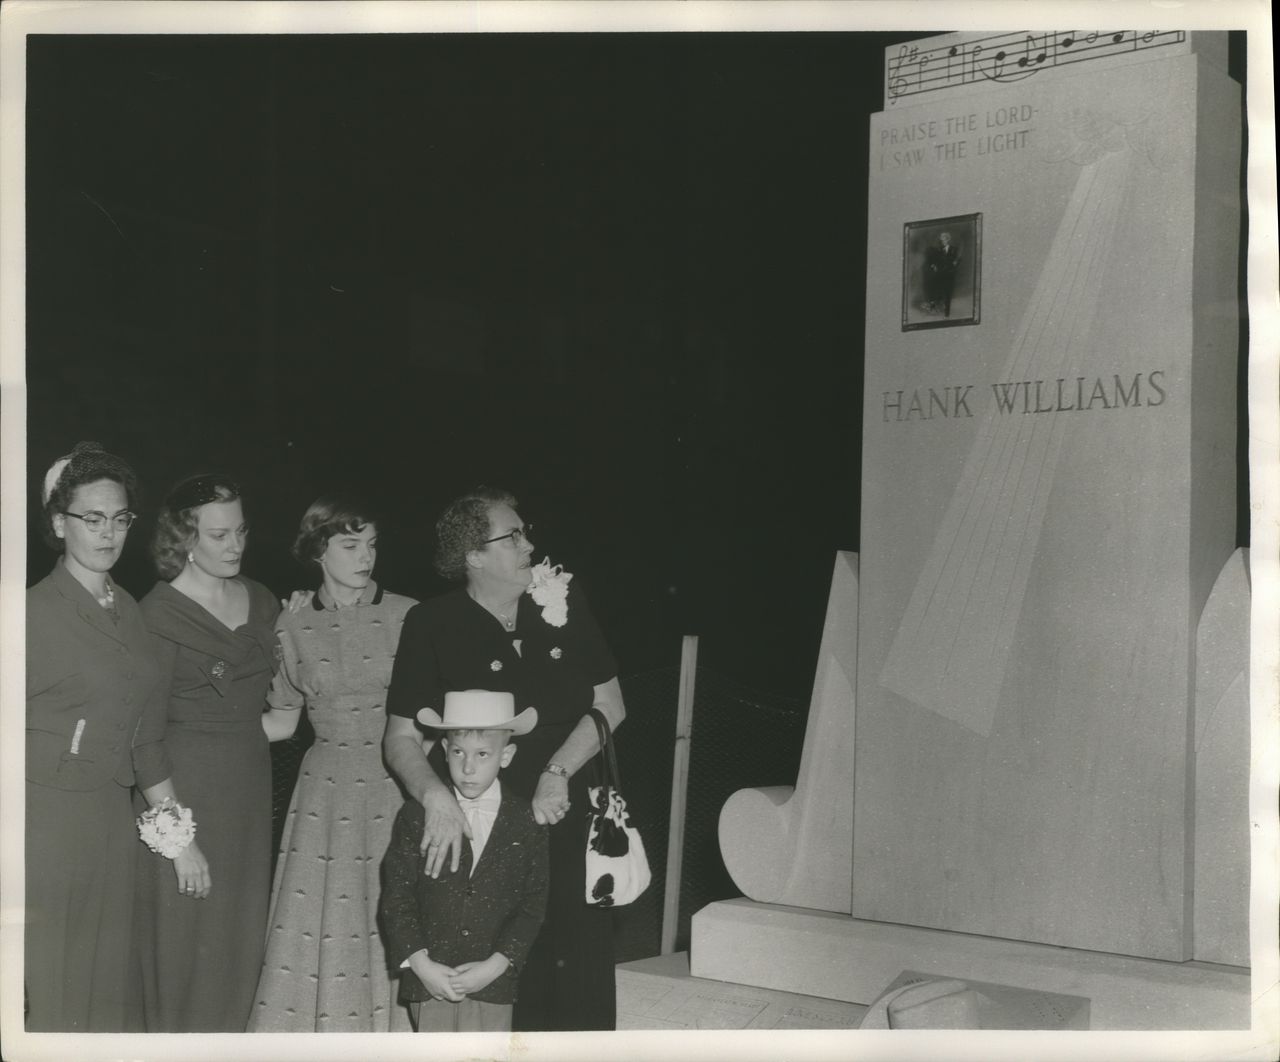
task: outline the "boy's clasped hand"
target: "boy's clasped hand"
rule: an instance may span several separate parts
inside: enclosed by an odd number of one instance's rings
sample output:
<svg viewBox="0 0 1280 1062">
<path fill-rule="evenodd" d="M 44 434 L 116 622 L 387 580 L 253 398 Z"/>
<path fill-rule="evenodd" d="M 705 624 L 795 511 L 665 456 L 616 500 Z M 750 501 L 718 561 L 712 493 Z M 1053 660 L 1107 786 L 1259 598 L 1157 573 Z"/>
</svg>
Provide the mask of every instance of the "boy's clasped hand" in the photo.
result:
<svg viewBox="0 0 1280 1062">
<path fill-rule="evenodd" d="M 510 963 L 501 953 L 495 953 L 485 960 L 462 963 L 455 968 L 431 960 L 424 949 L 410 958 L 410 967 L 434 999 L 458 1002 L 470 994 L 482 990 L 504 973 Z"/>
</svg>

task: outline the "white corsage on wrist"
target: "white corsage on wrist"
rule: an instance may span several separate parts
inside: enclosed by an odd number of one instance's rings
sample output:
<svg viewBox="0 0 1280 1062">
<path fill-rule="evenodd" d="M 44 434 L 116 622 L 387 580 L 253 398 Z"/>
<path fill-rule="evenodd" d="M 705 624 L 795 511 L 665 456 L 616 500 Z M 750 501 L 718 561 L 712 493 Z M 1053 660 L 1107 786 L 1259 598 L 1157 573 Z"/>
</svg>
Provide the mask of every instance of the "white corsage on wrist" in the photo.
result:
<svg viewBox="0 0 1280 1062">
<path fill-rule="evenodd" d="M 158 805 L 152 806 L 138 816 L 137 825 L 140 838 L 150 850 L 169 859 L 175 858 L 193 841 L 196 831 L 196 824 L 190 810 L 171 798 L 166 798 Z"/>
<path fill-rule="evenodd" d="M 562 565 L 552 565 L 548 558 L 532 567 L 532 580 L 527 590 L 532 596 L 536 603 L 542 606 L 542 619 L 553 627 L 563 627 L 567 621 L 567 597 L 569 583 L 574 576 L 564 570 Z"/>
</svg>

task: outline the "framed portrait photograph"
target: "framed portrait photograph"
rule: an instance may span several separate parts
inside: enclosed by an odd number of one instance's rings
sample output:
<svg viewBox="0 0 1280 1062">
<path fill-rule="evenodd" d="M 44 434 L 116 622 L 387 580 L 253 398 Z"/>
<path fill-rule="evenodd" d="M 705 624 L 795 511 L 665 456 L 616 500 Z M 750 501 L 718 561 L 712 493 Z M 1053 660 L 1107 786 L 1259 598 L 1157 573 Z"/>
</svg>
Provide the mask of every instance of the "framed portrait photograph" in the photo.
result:
<svg viewBox="0 0 1280 1062">
<path fill-rule="evenodd" d="M 980 320 L 982 214 L 975 213 L 905 223 L 903 238 L 902 330 L 911 330 L 978 324 Z"/>
</svg>

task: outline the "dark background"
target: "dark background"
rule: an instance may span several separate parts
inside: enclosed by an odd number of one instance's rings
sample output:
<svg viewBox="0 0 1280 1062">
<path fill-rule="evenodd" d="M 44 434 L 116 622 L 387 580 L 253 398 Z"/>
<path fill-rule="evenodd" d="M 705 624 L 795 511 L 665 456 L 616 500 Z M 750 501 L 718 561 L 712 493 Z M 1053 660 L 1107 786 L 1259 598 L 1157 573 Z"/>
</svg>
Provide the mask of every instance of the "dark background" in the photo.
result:
<svg viewBox="0 0 1280 1062">
<path fill-rule="evenodd" d="M 315 583 L 287 554 L 300 515 L 317 493 L 353 485 L 383 506 L 378 581 L 419 598 L 444 589 L 430 568 L 434 517 L 452 496 L 482 480 L 512 488 L 541 550 L 577 573 L 617 654 L 630 716 L 619 744 L 632 811 L 647 840 L 657 886 L 619 916 L 619 959 L 658 951 L 681 635 L 701 636 L 677 944 L 687 946 L 690 913 L 737 891 L 719 859 L 715 821 L 734 789 L 794 782 L 835 551 L 858 549 L 868 117 L 882 108 L 883 49 L 928 33 L 293 36 L 37 36 L 29 37 L 27 127 L 28 582 L 44 576 L 54 556 L 38 542 L 38 484 L 49 464 L 80 439 L 96 439 L 135 464 L 147 492 L 116 577 L 139 598 L 155 580 L 146 552 L 154 508 L 172 481 L 200 470 L 225 469 L 242 481 L 254 534 L 244 570 L 281 594 Z M 295 748 L 274 748 L 276 820 L 287 805 L 307 729 Z M 1238 540 L 1249 541 L 1242 371 Z M 1244 35 L 1232 35 L 1231 74 L 1244 79 Z"/>
<path fill-rule="evenodd" d="M 441 589 L 430 568 L 433 518 L 451 496 L 480 480 L 513 488 L 540 547 L 585 583 L 626 671 L 676 658 L 681 633 L 704 634 L 703 659 L 766 687 L 805 691 L 812 677 L 834 550 L 857 548 L 867 114 L 879 108 L 882 47 L 904 35 L 668 35 L 513 36 L 31 37 L 28 69 L 28 329 L 29 455 L 32 482 L 79 438 L 95 438 L 136 465 L 150 497 L 116 574 L 139 597 L 154 579 L 146 555 L 150 511 L 172 481 L 191 472 L 224 467 L 244 483 L 254 535 L 245 570 L 281 593 L 312 582 L 286 555 L 299 515 L 318 492 L 351 483 L 386 509 L 379 580 L 417 597 Z M 42 577 L 52 557 L 34 545 L 28 580 Z"/>
<path fill-rule="evenodd" d="M 354 484 L 385 508 L 379 581 L 416 597 L 442 589 L 430 567 L 433 519 L 448 498 L 480 480 L 515 491 L 540 548 L 581 578 L 627 672 L 677 660 L 680 634 L 701 634 L 702 661 L 745 683 L 808 699 L 835 550 L 858 548 L 868 116 L 881 108 L 883 48 L 927 33 L 799 33 L 305 36 L 34 36 L 29 38 L 27 135 L 29 471 L 32 483 L 80 438 L 97 439 L 135 464 L 149 496 L 116 575 L 138 597 L 154 580 L 146 555 L 153 506 L 177 477 L 218 467 L 243 483 L 254 536 L 245 571 L 281 593 L 314 581 L 287 557 L 299 515 L 318 492 Z M 45 574 L 53 557 L 33 538 L 28 582 Z M 1247 541 L 1247 488 L 1241 459 L 1241 542 Z M 1232 45 L 1233 75 L 1243 76 L 1243 34 Z"/>
</svg>

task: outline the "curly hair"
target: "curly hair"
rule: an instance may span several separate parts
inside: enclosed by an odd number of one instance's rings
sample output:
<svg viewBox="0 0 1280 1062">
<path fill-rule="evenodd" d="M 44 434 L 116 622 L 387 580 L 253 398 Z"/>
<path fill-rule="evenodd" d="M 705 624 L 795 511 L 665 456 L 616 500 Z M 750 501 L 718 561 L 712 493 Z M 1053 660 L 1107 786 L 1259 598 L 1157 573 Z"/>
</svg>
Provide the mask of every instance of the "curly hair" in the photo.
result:
<svg viewBox="0 0 1280 1062">
<path fill-rule="evenodd" d="M 466 573 L 466 554 L 470 551 L 484 548 L 490 529 L 489 510 L 498 505 L 507 505 L 514 509 L 518 507 L 517 499 L 509 492 L 500 488 L 479 486 L 451 502 L 442 513 L 436 524 L 437 543 L 434 559 L 435 570 L 443 578 L 455 581 L 463 579 Z"/>
<path fill-rule="evenodd" d="M 366 526 L 379 524 L 378 514 L 362 500 L 345 495 L 323 495 L 312 502 L 302 517 L 291 551 L 294 557 L 305 565 L 317 562 L 324 552 L 330 539 L 341 534 L 360 533 Z"/>
<path fill-rule="evenodd" d="M 53 516 L 66 512 L 78 487 L 108 479 L 120 484 L 125 490 L 128 507 L 133 510 L 140 500 L 137 479 L 131 467 L 122 459 L 105 451 L 98 442 L 83 441 L 76 444 L 71 453 L 55 461 L 47 473 L 43 484 L 42 537 L 51 548 L 61 551 L 65 544 L 53 531 Z"/>
<path fill-rule="evenodd" d="M 169 492 L 158 514 L 151 545 L 152 559 L 159 576 L 168 582 L 174 579 L 185 567 L 187 556 L 197 538 L 199 510 L 208 503 L 233 501 L 241 497 L 240 488 L 230 477 L 219 473 L 209 473 L 190 477 L 176 484 Z"/>
</svg>

